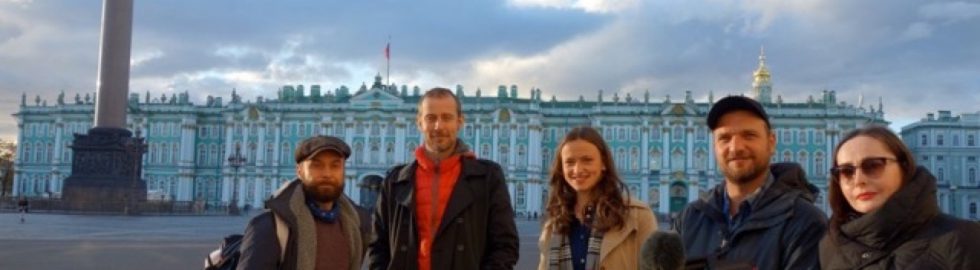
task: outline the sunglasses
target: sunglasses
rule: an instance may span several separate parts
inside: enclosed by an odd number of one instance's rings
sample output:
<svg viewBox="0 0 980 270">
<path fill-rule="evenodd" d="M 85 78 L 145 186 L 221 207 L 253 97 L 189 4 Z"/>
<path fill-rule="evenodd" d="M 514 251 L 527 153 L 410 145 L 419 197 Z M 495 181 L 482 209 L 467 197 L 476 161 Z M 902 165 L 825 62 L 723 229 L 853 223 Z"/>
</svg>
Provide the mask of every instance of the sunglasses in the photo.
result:
<svg viewBox="0 0 980 270">
<path fill-rule="evenodd" d="M 839 181 L 842 181 L 847 184 L 851 184 L 857 171 L 860 170 L 865 175 L 869 177 L 876 178 L 880 176 L 889 161 L 898 162 L 896 158 L 880 157 L 870 157 L 862 160 L 858 166 L 848 164 L 835 166 L 830 169 L 831 174 Z"/>
</svg>

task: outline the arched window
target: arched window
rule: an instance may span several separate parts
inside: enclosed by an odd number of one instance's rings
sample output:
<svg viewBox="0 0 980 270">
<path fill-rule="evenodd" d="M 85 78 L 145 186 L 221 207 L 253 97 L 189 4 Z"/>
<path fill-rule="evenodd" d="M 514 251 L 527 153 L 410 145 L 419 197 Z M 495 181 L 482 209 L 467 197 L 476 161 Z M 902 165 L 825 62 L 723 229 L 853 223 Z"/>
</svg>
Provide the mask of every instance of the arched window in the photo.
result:
<svg viewBox="0 0 980 270">
<path fill-rule="evenodd" d="M 210 155 L 208 158 L 208 164 L 209 164 L 213 166 L 220 164 L 221 156 L 220 158 L 219 151 L 219 146 L 216 144 L 211 144 L 210 147 Z"/>
<path fill-rule="evenodd" d="M 248 151 L 246 159 L 247 164 L 252 165 L 256 164 L 257 154 L 257 147 L 256 143 L 250 141 L 247 152 Z"/>
<path fill-rule="evenodd" d="M 353 154 L 355 157 L 355 162 L 356 164 L 360 164 L 364 163 L 365 159 L 364 155 L 360 153 L 363 153 L 363 144 L 359 141 L 354 143 L 354 148 L 353 150 L 355 154 Z"/>
<path fill-rule="evenodd" d="M 180 155 L 179 147 L 178 143 L 173 143 L 171 147 L 173 153 L 172 158 L 171 160 L 172 164 L 178 164 L 178 162 Z"/>
<path fill-rule="evenodd" d="M 977 176 L 976 172 L 976 168 L 969 168 L 968 173 L 969 184 L 974 185 L 976 184 Z"/>
<path fill-rule="evenodd" d="M 205 145 L 201 144 L 197 146 L 198 150 L 198 152 L 195 163 L 203 165 L 206 160 L 207 149 Z"/>
<path fill-rule="evenodd" d="M 815 156 L 814 159 L 815 175 L 825 175 L 827 172 L 825 165 L 824 157 L 822 152 L 816 152 L 814 156 Z"/>
<path fill-rule="evenodd" d="M 31 159 L 32 155 L 31 150 L 31 146 L 29 143 L 25 143 L 24 148 L 22 151 L 22 156 L 20 160 L 25 163 L 30 163 L 34 162 Z"/>
<path fill-rule="evenodd" d="M 274 144 L 272 143 L 267 143 L 267 145 L 265 151 L 264 163 L 267 164 L 272 164 L 273 159 L 274 155 Z"/>
<path fill-rule="evenodd" d="M 630 150 L 630 155 L 629 159 L 630 169 L 631 171 L 638 172 L 640 169 L 639 163 L 640 161 L 639 152 L 639 148 L 637 147 L 632 147 Z"/>
<path fill-rule="evenodd" d="M 499 157 L 498 159 L 501 166 L 505 166 L 505 167 L 509 165 L 509 147 L 506 145 L 500 145 L 499 148 Z"/>
<path fill-rule="evenodd" d="M 519 143 L 517 151 L 517 158 L 516 162 L 519 167 L 524 167 L 528 164 L 526 157 L 526 149 L 524 145 Z"/>
</svg>

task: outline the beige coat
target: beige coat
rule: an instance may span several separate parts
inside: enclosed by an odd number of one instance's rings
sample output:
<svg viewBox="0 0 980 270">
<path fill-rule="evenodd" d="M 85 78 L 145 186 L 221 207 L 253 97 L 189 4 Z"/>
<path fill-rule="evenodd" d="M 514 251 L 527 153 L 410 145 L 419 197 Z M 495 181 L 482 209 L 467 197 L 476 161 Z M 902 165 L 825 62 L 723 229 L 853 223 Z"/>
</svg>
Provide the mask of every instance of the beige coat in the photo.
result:
<svg viewBox="0 0 980 270">
<path fill-rule="evenodd" d="M 624 225 L 620 230 L 610 231 L 605 233 L 602 240 L 599 259 L 600 270 L 624 270 L 637 269 L 641 246 L 651 234 L 657 230 L 657 221 L 649 207 L 639 200 L 630 199 L 628 205 L 629 209 L 627 218 Z M 544 224 L 539 241 L 539 270 L 547 270 L 549 265 L 549 252 L 552 233 L 549 227 L 550 219 Z"/>
</svg>

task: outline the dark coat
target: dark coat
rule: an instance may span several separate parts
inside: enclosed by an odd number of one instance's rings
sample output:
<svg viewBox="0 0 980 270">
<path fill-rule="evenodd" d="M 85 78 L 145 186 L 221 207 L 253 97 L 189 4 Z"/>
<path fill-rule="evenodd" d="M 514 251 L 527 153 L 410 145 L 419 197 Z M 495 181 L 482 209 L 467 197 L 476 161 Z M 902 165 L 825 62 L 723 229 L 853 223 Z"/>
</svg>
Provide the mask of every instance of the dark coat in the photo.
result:
<svg viewBox="0 0 980 270">
<path fill-rule="evenodd" d="M 462 168 L 447 205 L 433 243 L 431 259 L 433 270 L 465 269 L 513 269 L 518 259 L 518 237 L 509 195 L 501 167 L 492 161 L 468 158 L 461 158 Z M 370 269 L 416 269 L 418 264 L 418 234 L 416 229 L 414 192 L 417 161 L 407 166 L 397 166 L 390 171 L 383 183 L 374 216 L 374 238 L 369 248 Z"/>
<path fill-rule="evenodd" d="M 733 264 L 745 264 L 754 266 L 758 269 L 819 269 L 817 247 L 820 239 L 825 233 L 827 220 L 826 215 L 813 205 L 818 189 L 806 180 L 803 170 L 796 163 L 777 163 L 769 167 L 775 181 L 767 188 L 759 193 L 750 207 L 750 212 L 736 229 L 729 228 L 726 218 L 728 210 L 721 207 L 725 192 L 722 183 L 715 187 L 707 199 L 700 199 L 688 205 L 675 222 L 675 227 L 681 236 L 686 252 L 686 257 L 692 260 L 707 259 L 709 263 L 715 262 Z"/>
<path fill-rule="evenodd" d="M 902 187 L 891 196 L 880 209 L 871 213 L 855 218 L 841 225 L 839 229 L 833 227 L 820 244 L 820 260 L 825 269 L 980 269 L 980 224 L 959 219 L 940 213 L 935 195 L 937 190 L 935 178 L 923 167 L 919 167 L 916 172 L 906 180 Z"/>
<path fill-rule="evenodd" d="M 240 249 L 241 255 L 237 270 L 295 269 L 314 269 L 316 262 L 316 232 L 314 219 L 308 208 L 300 179 L 296 179 L 284 186 L 270 199 L 266 203 L 266 210 L 252 219 L 247 225 Z M 347 197 L 342 195 L 334 202 L 341 208 L 339 220 L 346 235 L 351 252 L 350 259 L 352 270 L 360 269 L 367 242 L 370 238 L 370 215 L 368 211 L 357 206 Z M 276 224 L 273 214 L 278 215 L 289 228 L 284 259 L 280 265 L 281 250 L 276 230 Z"/>
</svg>

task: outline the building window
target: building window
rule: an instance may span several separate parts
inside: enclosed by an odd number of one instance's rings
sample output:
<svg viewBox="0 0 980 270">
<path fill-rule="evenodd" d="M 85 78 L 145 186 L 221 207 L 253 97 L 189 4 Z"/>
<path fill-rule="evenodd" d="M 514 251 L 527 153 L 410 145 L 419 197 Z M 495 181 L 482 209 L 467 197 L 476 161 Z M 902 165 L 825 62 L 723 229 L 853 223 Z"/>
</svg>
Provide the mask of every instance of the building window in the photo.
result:
<svg viewBox="0 0 980 270">
<path fill-rule="evenodd" d="M 470 125 L 466 125 L 466 127 L 464 127 L 464 137 L 467 138 L 472 138 L 473 136 L 473 129 Z"/>
<path fill-rule="evenodd" d="M 816 175 L 825 175 L 826 173 L 824 163 L 823 153 L 821 152 L 816 152 L 814 156 L 814 164 Z"/>
<path fill-rule="evenodd" d="M 675 126 L 672 132 L 672 137 L 674 141 L 678 141 L 683 140 L 684 132 L 683 128 L 680 126 Z"/>
<path fill-rule="evenodd" d="M 959 146 L 959 136 L 957 135 L 953 135 L 953 146 Z"/>
<path fill-rule="evenodd" d="M 923 161 L 927 161 L 929 160 L 929 156 L 925 155 L 923 155 L 922 158 Z"/>
<path fill-rule="evenodd" d="M 783 143 L 788 145 L 792 143 L 792 132 L 788 130 L 784 130 L 782 133 L 782 141 Z"/>
<path fill-rule="evenodd" d="M 522 125 L 519 128 L 519 137 L 522 138 L 526 138 L 528 133 L 528 130 L 526 126 Z"/>
<path fill-rule="evenodd" d="M 975 136 L 973 135 L 968 135 L 967 138 L 967 146 L 975 146 Z"/>
<path fill-rule="evenodd" d="M 486 159 L 490 159 L 491 155 L 490 148 L 490 144 L 483 144 L 481 147 L 480 156 Z"/>
<path fill-rule="evenodd" d="M 639 155 L 639 148 L 633 146 L 630 150 L 630 159 L 629 157 L 630 170 L 636 172 L 640 170 L 639 163 L 640 160 Z"/>
<path fill-rule="evenodd" d="M 661 129 L 657 126 L 653 126 L 651 129 L 651 140 L 652 140 L 656 141 L 661 140 Z"/>
<path fill-rule="evenodd" d="M 922 134 L 920 140 L 920 145 L 923 146 L 927 146 L 928 138 L 929 137 L 925 134 Z"/>
<path fill-rule="evenodd" d="M 977 218 L 977 203 L 973 202 L 971 202 L 969 207 L 970 219 L 976 220 Z"/>
<path fill-rule="evenodd" d="M 171 160 L 172 164 L 177 164 L 180 156 L 180 153 L 178 143 L 173 143 L 171 149 L 172 147 L 172 158 Z"/>
<path fill-rule="evenodd" d="M 543 148 L 542 151 L 542 165 L 541 163 L 542 168 L 550 168 L 551 158 L 551 150 L 547 148 Z"/>
<path fill-rule="evenodd" d="M 516 187 L 516 203 L 517 208 L 522 209 L 524 208 L 526 199 L 526 194 L 525 187 L 524 183 L 518 183 Z"/>
<path fill-rule="evenodd" d="M 506 166 L 509 165 L 509 149 L 507 145 L 500 145 L 499 148 L 499 159 L 498 157 L 499 162 L 502 166 Z"/>
<path fill-rule="evenodd" d="M 814 133 L 814 138 L 815 144 L 819 145 L 823 145 L 824 143 L 824 134 L 820 131 L 819 130 Z"/>
<path fill-rule="evenodd" d="M 265 152 L 264 163 L 267 164 L 271 164 L 273 158 L 274 152 L 274 144 L 269 142 L 266 146 Z"/>
<path fill-rule="evenodd" d="M 974 185 L 976 184 L 976 179 L 977 177 L 976 170 L 975 168 L 971 168 L 968 170 L 968 174 L 969 184 Z"/>
<path fill-rule="evenodd" d="M 942 183 L 946 183 L 944 181 L 944 169 L 942 168 L 938 168 L 937 171 L 938 182 Z"/>
<path fill-rule="evenodd" d="M 700 126 L 697 130 L 696 139 L 700 142 L 704 142 L 707 138 L 707 132 L 705 128 L 701 127 Z"/>
<path fill-rule="evenodd" d="M 798 131 L 798 143 L 801 145 L 806 145 L 807 143 L 807 131 L 805 130 L 802 130 Z"/>
<path fill-rule="evenodd" d="M 661 162 L 662 156 L 661 152 L 656 149 L 651 149 L 650 152 L 650 163 L 649 165 L 651 170 L 660 170 L 661 168 Z"/>
<path fill-rule="evenodd" d="M 363 154 L 363 144 L 360 142 L 355 142 L 353 152 L 356 154 L 352 154 L 355 156 L 355 162 L 356 164 L 360 164 L 364 162 L 365 158 Z"/>
<path fill-rule="evenodd" d="M 944 141 L 943 139 L 943 135 L 937 135 L 937 145 L 939 146 L 943 146 Z"/>
<path fill-rule="evenodd" d="M 525 164 L 527 164 L 527 160 L 525 158 L 526 154 L 526 150 L 525 145 L 522 144 L 518 145 L 517 159 L 516 163 L 517 163 L 519 167 L 524 167 Z"/>
<path fill-rule="evenodd" d="M 785 152 L 784 150 L 782 162 L 792 162 L 793 156 L 793 154 L 788 150 L 786 150 Z"/>
</svg>

